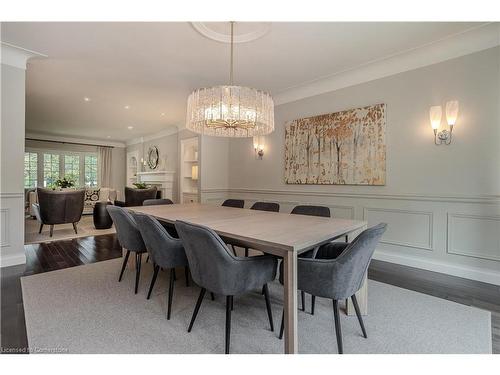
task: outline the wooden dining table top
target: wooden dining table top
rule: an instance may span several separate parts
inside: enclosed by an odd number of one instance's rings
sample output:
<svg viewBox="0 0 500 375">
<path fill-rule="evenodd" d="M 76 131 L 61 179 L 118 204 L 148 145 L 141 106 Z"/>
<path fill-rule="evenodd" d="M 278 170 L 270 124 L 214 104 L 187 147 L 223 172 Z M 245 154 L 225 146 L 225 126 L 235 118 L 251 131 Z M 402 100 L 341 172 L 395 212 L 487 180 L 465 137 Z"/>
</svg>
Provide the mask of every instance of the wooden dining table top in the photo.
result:
<svg viewBox="0 0 500 375">
<path fill-rule="evenodd" d="M 226 240 L 230 240 L 236 245 L 249 247 L 278 255 L 286 251 L 295 251 L 299 253 L 305 251 L 366 226 L 366 221 L 330 218 L 302 215 L 292 215 L 288 213 L 273 212 L 218 206 L 211 204 L 195 203 L 181 204 L 128 207 L 129 210 L 150 215 L 160 220 L 173 224 L 176 220 L 180 220 L 209 227 Z"/>
</svg>

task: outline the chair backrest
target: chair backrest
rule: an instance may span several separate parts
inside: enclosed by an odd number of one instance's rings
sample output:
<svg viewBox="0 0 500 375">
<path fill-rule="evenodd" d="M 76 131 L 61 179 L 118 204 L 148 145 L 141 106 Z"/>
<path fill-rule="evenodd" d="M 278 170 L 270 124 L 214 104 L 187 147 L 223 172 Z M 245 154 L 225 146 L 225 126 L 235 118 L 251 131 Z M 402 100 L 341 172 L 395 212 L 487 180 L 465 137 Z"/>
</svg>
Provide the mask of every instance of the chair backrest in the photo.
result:
<svg viewBox="0 0 500 375">
<path fill-rule="evenodd" d="M 42 223 L 51 225 L 55 224 L 74 223 L 80 221 L 84 205 L 85 189 L 59 191 L 48 189 L 38 188 L 37 190 L 38 200 L 40 208 L 40 215 Z"/>
<path fill-rule="evenodd" d="M 226 199 L 222 204 L 222 206 L 228 207 L 239 208 L 244 208 L 244 200 L 234 199 Z"/>
<path fill-rule="evenodd" d="M 234 281 L 233 277 L 238 277 L 232 273 L 234 269 L 232 266 L 237 260 L 219 236 L 211 229 L 203 226 L 176 220 L 175 226 L 184 246 L 192 277 L 195 283 L 202 287 L 207 289 L 212 292 L 226 295 L 228 289 Z"/>
<path fill-rule="evenodd" d="M 296 214 L 313 216 L 326 217 L 331 217 L 330 210 L 329 208 L 324 206 L 306 205 L 297 205 L 291 212 L 291 214 Z"/>
<path fill-rule="evenodd" d="M 165 205 L 174 204 L 172 200 L 168 199 L 147 199 L 145 200 L 144 200 L 142 205 L 144 206 L 157 205 Z"/>
<path fill-rule="evenodd" d="M 257 202 L 252 205 L 250 209 L 255 210 L 265 211 L 274 212 L 279 212 L 280 206 L 278 203 L 268 202 Z"/>
<path fill-rule="evenodd" d="M 112 219 L 114 224 L 120 245 L 127 250 L 137 252 L 143 252 L 147 250 L 136 222 L 129 211 L 125 208 L 109 205 L 106 208 Z"/>
<path fill-rule="evenodd" d="M 381 223 L 373 227 L 367 229 L 357 236 L 334 261 L 336 269 L 333 284 L 337 290 L 336 293 L 341 298 L 347 298 L 356 293 L 361 287 L 370 262 L 376 247 L 387 227 L 386 223 Z"/>
<path fill-rule="evenodd" d="M 164 268 L 169 268 L 186 266 L 188 263 L 182 243 L 179 239 L 173 238 L 161 224 L 158 220 L 151 216 L 141 213 L 132 213 L 140 231 L 143 240 L 154 264 Z"/>
<path fill-rule="evenodd" d="M 144 200 L 151 199 L 155 199 L 157 195 L 157 188 L 153 187 L 145 189 L 139 189 L 135 188 L 125 187 L 125 203 L 127 207 L 139 206 L 143 205 Z"/>
</svg>

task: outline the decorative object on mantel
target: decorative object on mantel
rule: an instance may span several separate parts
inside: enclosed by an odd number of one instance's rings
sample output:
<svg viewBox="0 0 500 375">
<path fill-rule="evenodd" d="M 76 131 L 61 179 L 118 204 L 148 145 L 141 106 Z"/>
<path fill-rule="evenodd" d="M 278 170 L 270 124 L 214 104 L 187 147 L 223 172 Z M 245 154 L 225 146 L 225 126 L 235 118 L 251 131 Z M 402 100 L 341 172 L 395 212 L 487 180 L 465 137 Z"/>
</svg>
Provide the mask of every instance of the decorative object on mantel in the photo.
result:
<svg viewBox="0 0 500 375">
<path fill-rule="evenodd" d="M 332 184 L 355 185 L 385 185 L 385 178 L 386 170 L 385 166 L 386 156 L 385 130 L 386 124 L 386 104 L 377 104 L 364 107 L 290 121 L 286 124 L 285 135 L 285 184 Z"/>
<path fill-rule="evenodd" d="M 145 183 L 141 182 L 137 182 L 132 184 L 138 189 L 147 189 L 148 187 L 149 186 Z"/>
<path fill-rule="evenodd" d="M 263 135 L 271 133 L 274 129 L 274 103 L 272 97 L 266 92 L 252 88 L 233 85 L 233 60 L 234 38 L 234 22 L 230 22 L 231 36 L 229 85 L 224 85 L 197 89 L 189 95 L 187 105 L 187 119 L 186 128 L 200 134 L 224 137 L 252 137 L 256 135 Z"/>
<path fill-rule="evenodd" d="M 149 168 L 153 170 L 157 168 L 159 163 L 159 151 L 157 147 L 158 146 L 153 146 L 149 148 L 148 153 L 148 159 L 147 161 Z"/>
<path fill-rule="evenodd" d="M 448 101 L 445 108 L 446 114 L 446 118 L 449 128 L 449 132 L 446 128 L 438 132 L 441 124 L 442 112 L 442 106 L 432 106 L 429 111 L 430 119 L 430 123 L 434 133 L 434 144 L 439 145 L 443 144 L 447 145 L 451 144 L 453 128 L 456 122 L 458 115 L 459 105 L 458 101 L 454 100 L 452 101 Z"/>
<path fill-rule="evenodd" d="M 253 143 L 255 154 L 256 159 L 262 160 L 264 154 L 265 142 L 265 137 L 263 136 L 254 136 L 253 139 Z"/>
</svg>

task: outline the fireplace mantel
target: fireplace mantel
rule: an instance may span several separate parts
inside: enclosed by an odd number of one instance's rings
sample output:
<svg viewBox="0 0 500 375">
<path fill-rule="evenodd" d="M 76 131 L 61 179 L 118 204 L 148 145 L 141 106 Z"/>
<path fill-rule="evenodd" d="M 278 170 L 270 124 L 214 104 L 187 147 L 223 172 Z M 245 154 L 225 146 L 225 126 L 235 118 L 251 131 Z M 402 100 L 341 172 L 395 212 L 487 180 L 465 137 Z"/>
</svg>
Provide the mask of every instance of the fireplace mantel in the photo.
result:
<svg viewBox="0 0 500 375">
<path fill-rule="evenodd" d="M 173 194 L 173 187 L 175 171 L 150 171 L 148 172 L 138 172 L 137 174 L 138 182 L 143 182 L 149 185 L 157 186 L 161 193 L 163 198 L 167 198 L 172 200 Z"/>
</svg>

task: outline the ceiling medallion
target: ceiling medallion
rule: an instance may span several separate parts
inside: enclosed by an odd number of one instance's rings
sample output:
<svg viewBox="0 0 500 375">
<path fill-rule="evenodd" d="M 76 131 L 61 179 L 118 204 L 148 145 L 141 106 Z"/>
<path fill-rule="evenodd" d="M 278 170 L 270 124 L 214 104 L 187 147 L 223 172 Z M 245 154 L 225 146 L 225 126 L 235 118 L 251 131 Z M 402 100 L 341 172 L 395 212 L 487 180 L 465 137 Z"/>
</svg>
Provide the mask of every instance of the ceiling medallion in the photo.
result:
<svg viewBox="0 0 500 375">
<path fill-rule="evenodd" d="M 234 85 L 233 78 L 234 21 L 229 24 L 231 28 L 230 41 L 231 45 L 230 58 L 230 70 L 229 85 L 224 85 L 197 89 L 188 96 L 186 127 L 194 132 L 207 135 L 225 137 L 250 137 L 269 134 L 274 130 L 274 103 L 271 95 L 266 92 L 252 88 Z"/>
</svg>

